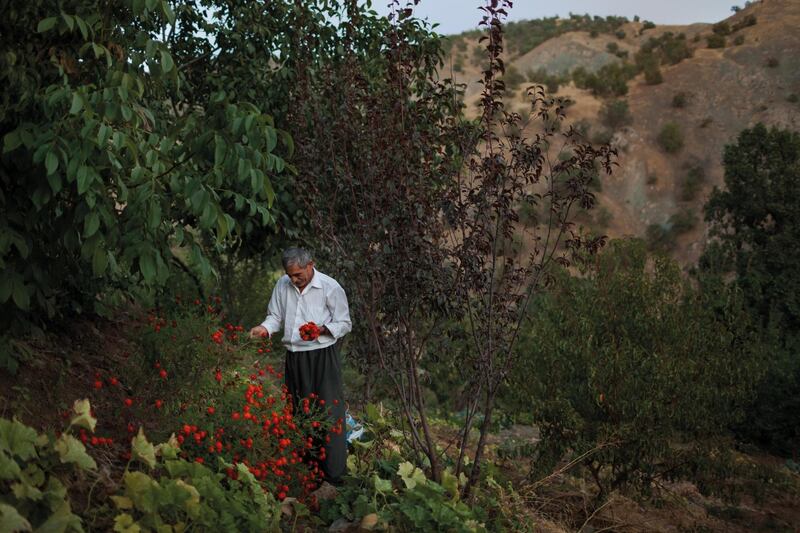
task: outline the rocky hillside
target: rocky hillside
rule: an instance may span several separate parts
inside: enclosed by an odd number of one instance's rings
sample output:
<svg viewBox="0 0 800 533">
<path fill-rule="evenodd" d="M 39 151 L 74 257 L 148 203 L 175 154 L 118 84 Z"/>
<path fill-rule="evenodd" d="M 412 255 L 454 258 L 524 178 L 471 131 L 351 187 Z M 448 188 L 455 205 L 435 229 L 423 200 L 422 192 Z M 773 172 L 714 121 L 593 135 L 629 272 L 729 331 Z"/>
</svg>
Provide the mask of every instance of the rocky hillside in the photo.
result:
<svg viewBox="0 0 800 533">
<path fill-rule="evenodd" d="M 613 176 L 604 178 L 599 193 L 600 207 L 582 222 L 613 237 L 635 235 L 647 238 L 654 248 L 666 249 L 687 266 L 697 260 L 702 251 L 706 233 L 701 209 L 713 187 L 723 184 L 722 149 L 734 140 L 740 131 L 759 122 L 800 130 L 800 3 L 796 0 L 764 0 L 749 5 L 718 24 L 694 24 L 686 26 L 661 26 L 645 21 L 614 20 L 610 26 L 597 18 L 577 27 L 573 20 L 547 22 L 565 31 L 550 30 L 545 40 L 527 51 L 518 41 L 525 23 L 518 23 L 507 39 L 507 84 L 515 88 L 506 105 L 513 109 L 523 109 L 525 88 L 531 82 L 548 83 L 556 96 L 569 98 L 568 121 L 582 128 L 596 142 L 610 141 L 619 148 L 619 167 Z M 466 100 L 468 113 L 477 113 L 481 59 L 476 31 L 453 37 L 448 66 L 459 82 L 467 83 Z M 534 22 L 530 22 L 531 31 L 540 31 Z M 599 80 L 586 82 L 594 74 Z"/>
</svg>

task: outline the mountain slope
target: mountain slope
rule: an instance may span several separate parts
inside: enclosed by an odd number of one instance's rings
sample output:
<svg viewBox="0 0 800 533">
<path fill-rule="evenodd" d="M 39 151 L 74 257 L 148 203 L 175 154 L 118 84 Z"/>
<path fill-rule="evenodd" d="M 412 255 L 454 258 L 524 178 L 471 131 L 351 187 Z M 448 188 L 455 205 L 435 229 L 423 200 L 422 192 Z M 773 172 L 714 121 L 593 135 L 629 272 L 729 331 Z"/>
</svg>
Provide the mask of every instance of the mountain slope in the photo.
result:
<svg viewBox="0 0 800 533">
<path fill-rule="evenodd" d="M 652 38 L 683 33 L 693 55 L 673 65 L 660 65 L 663 83 L 648 85 L 642 73 L 627 82 L 627 95 L 622 96 L 630 111 L 630 123 L 612 134 L 599 116 L 604 104 L 615 98 L 597 96 L 565 79 L 555 94 L 575 101 L 567 111 L 568 122 L 581 124 L 590 138 L 610 138 L 620 151 L 619 168 L 612 176 L 604 178 L 602 190 L 598 194 L 601 205 L 588 225 L 613 237 L 634 235 L 646 237 L 687 265 L 694 263 L 702 252 L 707 232 L 702 221 L 702 207 L 713 187 L 723 185 L 722 149 L 734 141 L 740 131 L 759 122 L 800 130 L 800 31 L 800 3 L 795 0 L 764 0 L 751 5 L 718 24 L 646 27 L 643 22 L 627 22 L 613 34 L 572 31 L 547 40 L 528 52 L 504 57 L 508 68 L 526 76 L 541 68 L 550 75 L 567 77 L 577 66 L 593 72 L 610 63 L 633 63 L 636 53 Z M 467 42 L 466 51 L 452 53 L 462 72 L 453 72 L 458 80 L 468 84 L 465 100 L 469 114 L 475 114 L 480 90 L 477 39 L 461 37 Z M 660 132 L 670 122 L 684 145 L 670 154 L 658 142 Z M 524 109 L 524 82 L 506 104 L 510 109 Z M 723 48 L 709 48 L 709 39 L 725 39 Z"/>
</svg>

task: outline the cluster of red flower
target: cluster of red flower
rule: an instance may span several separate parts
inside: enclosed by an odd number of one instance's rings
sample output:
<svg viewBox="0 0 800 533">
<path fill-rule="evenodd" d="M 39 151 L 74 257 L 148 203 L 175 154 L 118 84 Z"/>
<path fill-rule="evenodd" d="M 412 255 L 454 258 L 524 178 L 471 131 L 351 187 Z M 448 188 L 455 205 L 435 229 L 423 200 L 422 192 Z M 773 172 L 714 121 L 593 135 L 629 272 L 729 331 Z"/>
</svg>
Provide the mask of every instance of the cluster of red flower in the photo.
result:
<svg viewBox="0 0 800 533">
<path fill-rule="evenodd" d="M 244 464 L 266 489 L 282 500 L 290 495 L 304 498 L 317 487 L 323 475 L 318 463 L 325 458 L 324 444 L 331 428 L 327 419 L 325 402 L 312 394 L 293 407 L 291 395 L 281 383 L 284 376 L 270 365 L 255 362 L 248 375 L 222 367 L 221 361 L 249 359 L 255 351 L 260 358 L 272 351 L 269 337 L 253 342 L 242 335 L 243 326 L 224 323 L 218 300 L 209 303 L 189 300 L 188 313 L 180 312 L 176 321 L 152 310 L 144 321 L 145 329 L 156 334 L 153 340 L 158 359 L 141 368 L 141 358 L 125 356 L 123 365 L 134 365 L 129 372 L 124 367 L 109 368 L 107 372 L 94 372 L 88 382 L 92 404 L 111 414 L 100 422 L 103 433 L 114 437 L 93 437 L 82 430 L 80 439 L 88 444 L 108 447 L 126 462 L 131 456 L 127 443 L 142 425 L 154 441 L 164 440 L 174 431 L 184 459 L 217 467 L 219 458 L 235 466 L 226 472 L 231 479 L 237 476 L 236 464 Z M 308 340 L 317 339 L 320 328 L 312 322 L 301 327 L 301 334 Z M 191 390 L 185 387 L 187 373 L 194 375 Z"/>
<path fill-rule="evenodd" d="M 305 341 L 311 341 L 315 340 L 319 337 L 320 333 L 320 329 L 313 321 L 307 323 L 300 326 L 299 330 L 301 339 Z"/>
</svg>

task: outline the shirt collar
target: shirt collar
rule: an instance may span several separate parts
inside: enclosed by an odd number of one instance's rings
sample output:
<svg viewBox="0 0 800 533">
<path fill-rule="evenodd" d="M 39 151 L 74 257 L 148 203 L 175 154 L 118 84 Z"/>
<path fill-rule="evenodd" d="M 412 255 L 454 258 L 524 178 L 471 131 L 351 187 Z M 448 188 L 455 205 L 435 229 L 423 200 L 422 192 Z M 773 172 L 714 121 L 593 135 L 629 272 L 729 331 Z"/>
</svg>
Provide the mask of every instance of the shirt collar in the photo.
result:
<svg viewBox="0 0 800 533">
<path fill-rule="evenodd" d="M 322 288 L 322 282 L 321 277 L 316 269 L 313 269 L 313 275 L 312 279 L 309 283 L 309 287 L 320 288 Z"/>
</svg>

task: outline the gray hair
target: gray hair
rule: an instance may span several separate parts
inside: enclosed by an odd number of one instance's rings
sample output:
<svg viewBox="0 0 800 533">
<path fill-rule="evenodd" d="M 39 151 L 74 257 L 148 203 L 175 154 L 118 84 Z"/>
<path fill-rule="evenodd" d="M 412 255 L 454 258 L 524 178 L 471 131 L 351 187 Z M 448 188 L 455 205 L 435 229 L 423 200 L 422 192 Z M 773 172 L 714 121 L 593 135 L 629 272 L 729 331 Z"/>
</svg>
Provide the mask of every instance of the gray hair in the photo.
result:
<svg viewBox="0 0 800 533">
<path fill-rule="evenodd" d="M 282 264 L 285 270 L 289 265 L 295 265 L 302 268 L 309 264 L 313 259 L 311 253 L 303 248 L 295 247 L 290 247 L 283 252 L 282 257 Z"/>
</svg>

